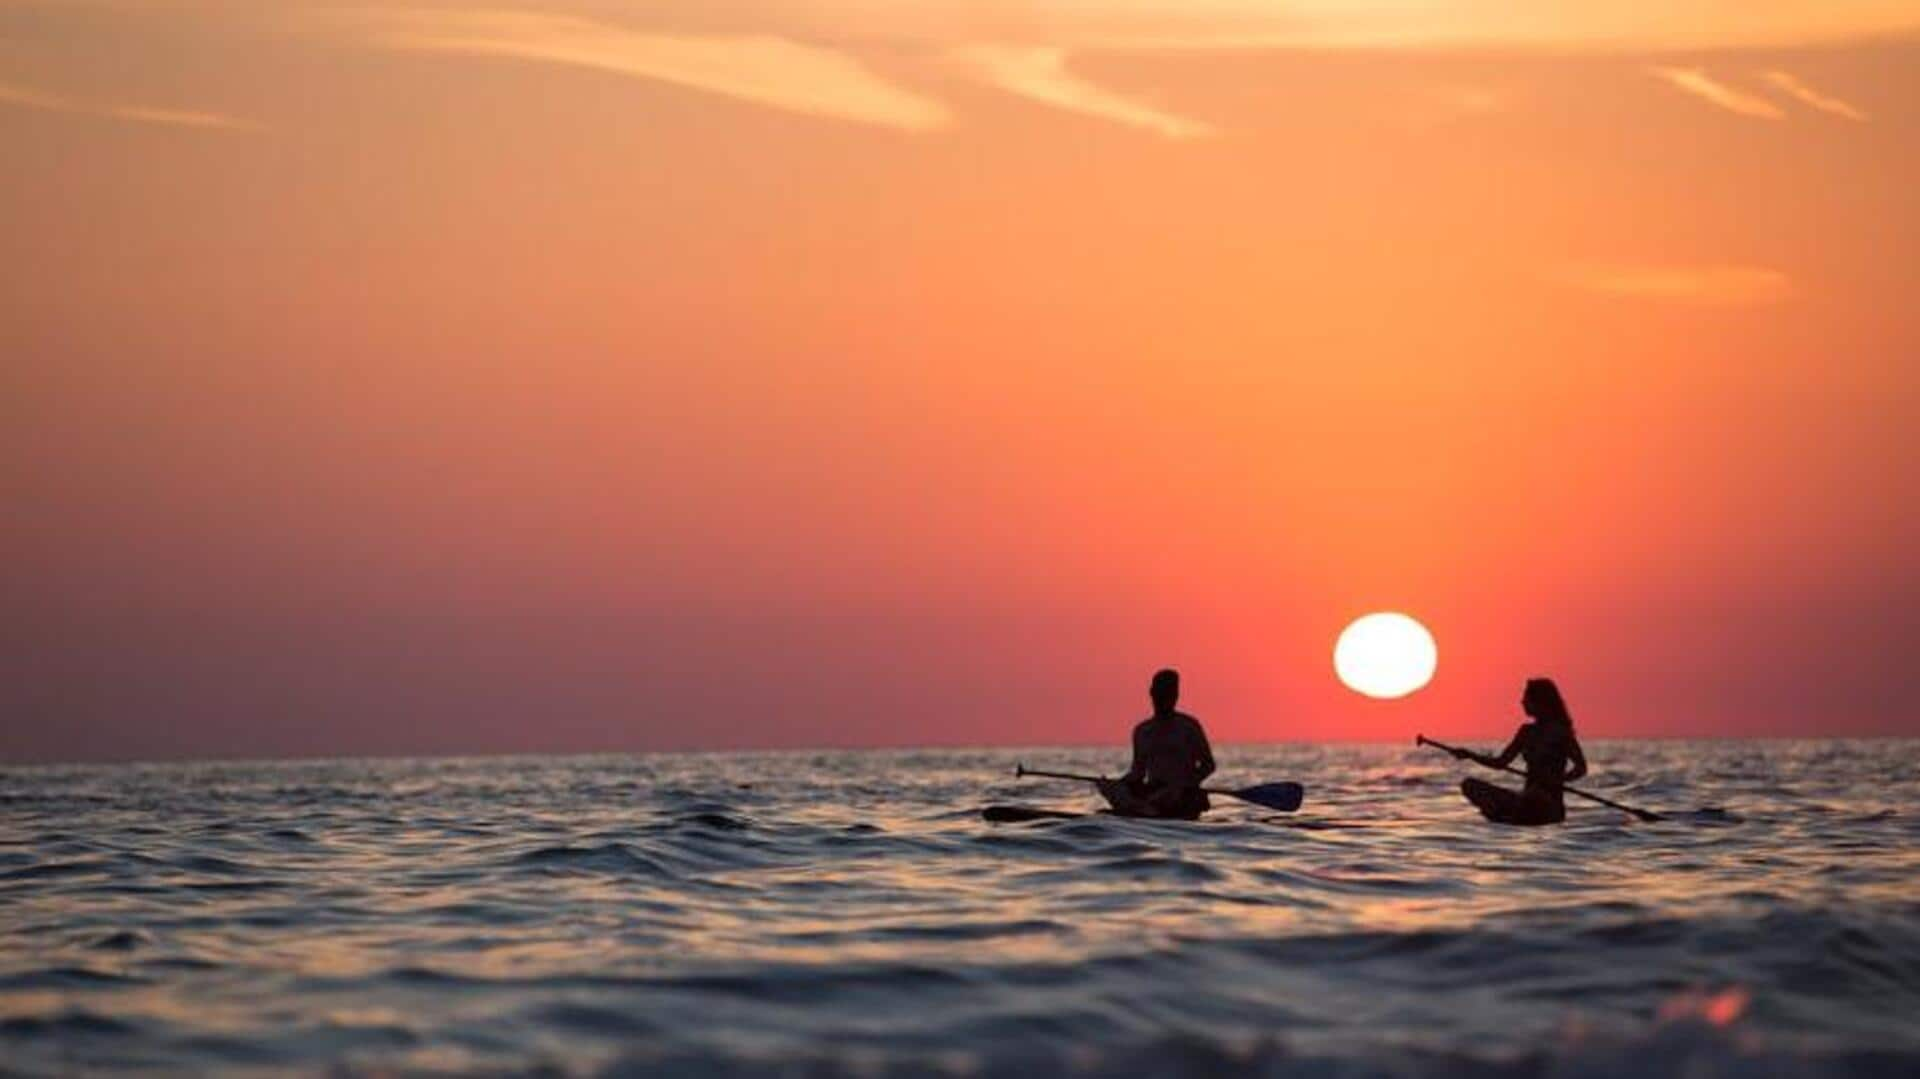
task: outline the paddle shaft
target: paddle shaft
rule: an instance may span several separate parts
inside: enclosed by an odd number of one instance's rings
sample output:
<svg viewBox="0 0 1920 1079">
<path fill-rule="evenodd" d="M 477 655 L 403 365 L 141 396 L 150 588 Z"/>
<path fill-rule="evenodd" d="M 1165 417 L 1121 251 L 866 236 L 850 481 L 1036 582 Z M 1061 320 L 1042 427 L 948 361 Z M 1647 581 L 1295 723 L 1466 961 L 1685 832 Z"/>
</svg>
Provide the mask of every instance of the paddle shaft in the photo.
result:
<svg viewBox="0 0 1920 1079">
<path fill-rule="evenodd" d="M 1649 821 L 1660 819 L 1658 814 L 1628 806 L 1564 784 L 1557 784 L 1561 790 L 1603 805 L 1623 811 Z M 1419 735 L 1416 740 L 1417 745 L 1429 746 L 1448 752 L 1471 752 Z M 1524 770 L 1508 765 L 1499 765 L 1473 757 L 1477 763 L 1524 777 L 1528 774 Z"/>
<path fill-rule="evenodd" d="M 1050 771 L 1026 768 L 1022 765 L 1016 765 L 1016 776 L 1037 776 L 1097 783 L 1105 781 L 1108 777 Z M 1236 797 L 1240 796 L 1238 791 L 1215 788 L 1203 787 L 1199 789 L 1207 793 Z"/>
</svg>

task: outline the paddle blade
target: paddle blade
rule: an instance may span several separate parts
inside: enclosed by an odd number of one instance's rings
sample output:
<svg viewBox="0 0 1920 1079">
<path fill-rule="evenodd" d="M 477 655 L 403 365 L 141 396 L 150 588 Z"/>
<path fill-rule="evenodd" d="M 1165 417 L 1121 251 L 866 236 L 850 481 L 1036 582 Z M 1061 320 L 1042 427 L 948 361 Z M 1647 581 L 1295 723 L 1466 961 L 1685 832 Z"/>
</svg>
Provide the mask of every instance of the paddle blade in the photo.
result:
<svg viewBox="0 0 1920 1079">
<path fill-rule="evenodd" d="M 1295 782 L 1273 782 L 1239 789 L 1229 792 L 1235 798 L 1281 812 L 1293 812 L 1301 806 L 1304 796 L 1304 786 Z"/>
</svg>

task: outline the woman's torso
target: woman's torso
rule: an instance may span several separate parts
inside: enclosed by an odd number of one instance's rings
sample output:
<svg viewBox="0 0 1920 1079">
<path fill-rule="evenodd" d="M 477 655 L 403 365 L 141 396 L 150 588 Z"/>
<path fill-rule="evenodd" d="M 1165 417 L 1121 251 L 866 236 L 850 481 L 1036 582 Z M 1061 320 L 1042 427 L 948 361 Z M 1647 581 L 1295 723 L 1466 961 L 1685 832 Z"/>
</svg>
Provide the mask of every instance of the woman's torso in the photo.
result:
<svg viewBox="0 0 1920 1079">
<path fill-rule="evenodd" d="M 1529 795 L 1550 797 L 1555 803 L 1562 799 L 1562 782 L 1566 773 L 1571 752 L 1572 732 L 1557 725 L 1534 722 L 1527 727 L 1522 752 L 1527 774 L 1526 788 Z"/>
</svg>

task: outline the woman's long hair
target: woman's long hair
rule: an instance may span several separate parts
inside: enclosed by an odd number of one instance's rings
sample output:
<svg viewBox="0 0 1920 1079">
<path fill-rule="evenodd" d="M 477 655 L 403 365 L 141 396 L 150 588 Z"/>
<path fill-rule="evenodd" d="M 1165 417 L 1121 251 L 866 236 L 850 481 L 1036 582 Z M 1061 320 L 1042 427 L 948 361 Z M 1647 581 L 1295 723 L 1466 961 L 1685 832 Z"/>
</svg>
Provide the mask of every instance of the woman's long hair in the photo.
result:
<svg viewBox="0 0 1920 1079">
<path fill-rule="evenodd" d="M 1538 720 L 1556 723 L 1571 731 L 1573 723 L 1570 713 L 1556 684 L 1549 678 L 1532 678 L 1526 682 L 1523 694 L 1523 701 L 1529 714 Z"/>
</svg>

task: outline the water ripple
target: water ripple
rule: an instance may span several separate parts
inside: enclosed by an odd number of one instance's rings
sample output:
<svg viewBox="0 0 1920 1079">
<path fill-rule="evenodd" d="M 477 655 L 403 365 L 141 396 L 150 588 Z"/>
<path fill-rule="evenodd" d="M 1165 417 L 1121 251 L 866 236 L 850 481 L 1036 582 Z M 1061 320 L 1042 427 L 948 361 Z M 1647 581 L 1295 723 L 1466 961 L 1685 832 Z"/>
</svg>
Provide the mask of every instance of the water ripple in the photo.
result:
<svg viewBox="0 0 1920 1079">
<path fill-rule="evenodd" d="M 988 826 L 977 807 L 1014 802 L 1091 809 L 1082 787 L 1009 778 L 1015 759 L 1082 772 L 1113 768 L 1115 755 L 1082 750 L 776 754 L 0 768 L 0 1053 L 9 1072 L 379 1071 L 876 1075 L 970 1074 L 1677 1075 L 1911 1075 L 1920 1069 L 1920 816 L 1903 811 L 1920 791 L 1920 743 L 1597 743 L 1595 791 L 1669 814 L 1652 826 L 1581 804 L 1563 828 L 1534 831 L 1486 826 L 1456 796 L 1457 764 L 1399 747 L 1222 747 L 1233 780 L 1300 779 L 1310 791 L 1302 813 L 1283 817 L 1224 801 L 1204 824 L 1125 821 L 1099 816 Z"/>
</svg>

